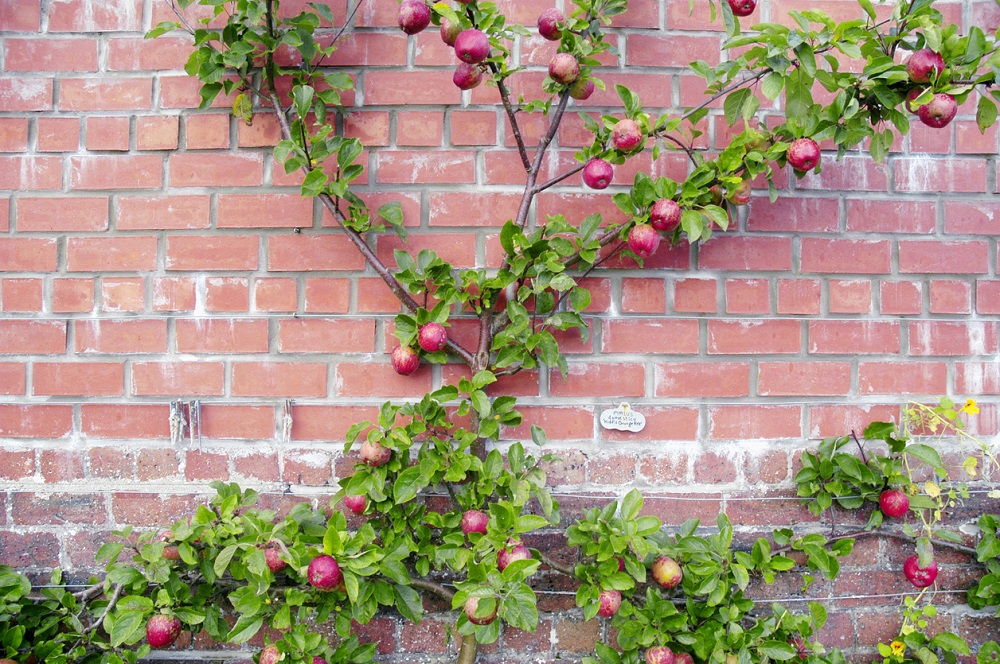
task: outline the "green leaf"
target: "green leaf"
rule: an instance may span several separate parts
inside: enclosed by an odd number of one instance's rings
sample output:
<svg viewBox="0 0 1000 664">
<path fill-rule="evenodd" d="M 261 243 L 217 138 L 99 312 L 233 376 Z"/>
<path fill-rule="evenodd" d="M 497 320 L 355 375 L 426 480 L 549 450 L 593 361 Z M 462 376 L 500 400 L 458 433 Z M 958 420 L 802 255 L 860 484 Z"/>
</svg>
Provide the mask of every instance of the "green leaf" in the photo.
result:
<svg viewBox="0 0 1000 664">
<path fill-rule="evenodd" d="M 304 178 L 301 188 L 303 196 L 314 197 L 324 192 L 326 186 L 329 180 L 326 174 L 321 169 L 312 169 Z"/>
<path fill-rule="evenodd" d="M 748 88 L 741 88 L 734 91 L 727 96 L 724 103 L 724 111 L 727 122 L 730 126 L 735 125 L 742 116 L 744 106 L 750 96 L 752 96 L 752 91 Z"/>
<path fill-rule="evenodd" d="M 827 612 L 824 606 L 818 602 L 809 602 L 808 606 L 810 614 L 815 627 L 817 630 L 821 629 L 826 624 L 827 618 Z"/>
<path fill-rule="evenodd" d="M 416 623 L 420 622 L 423 612 L 422 601 L 418 592 L 411 587 L 396 584 L 394 588 L 395 601 L 396 607 L 404 617 Z"/>
<path fill-rule="evenodd" d="M 982 134 L 997 121 L 998 114 L 997 105 L 989 98 L 984 96 L 979 99 L 976 116 L 977 124 Z"/>
<path fill-rule="evenodd" d="M 967 656 L 971 654 L 968 644 L 961 637 L 949 632 L 943 632 L 934 636 L 931 640 L 929 645 L 933 648 L 940 648 L 946 652 Z"/>
<path fill-rule="evenodd" d="M 238 644 L 247 642 L 256 635 L 263 625 L 264 616 L 241 616 L 228 634 L 227 640 Z"/>
<path fill-rule="evenodd" d="M 766 641 L 758 648 L 761 654 L 772 659 L 783 661 L 792 659 L 798 655 L 792 645 L 786 642 L 774 641 Z"/>
<path fill-rule="evenodd" d="M 784 88 L 784 76 L 777 72 L 773 71 L 763 78 L 761 86 L 761 90 L 765 97 L 772 100 L 776 99 Z"/>
<path fill-rule="evenodd" d="M 217 577 L 222 577 L 225 573 L 228 566 L 239 547 L 239 545 L 229 545 L 220 552 L 213 563 L 213 569 Z"/>
<path fill-rule="evenodd" d="M 531 425 L 531 436 L 534 443 L 539 446 L 543 446 L 547 440 L 546 434 L 542 428 L 535 425 Z"/>
<path fill-rule="evenodd" d="M 118 647 L 124 644 L 132 644 L 144 635 L 145 615 L 144 611 L 124 611 L 115 615 L 114 622 L 110 632 L 111 646 Z"/>
<path fill-rule="evenodd" d="M 923 444 L 912 444 L 905 448 L 904 453 L 912 456 L 926 463 L 936 469 L 943 468 L 943 462 L 939 454 L 935 449 Z"/>
<path fill-rule="evenodd" d="M 411 466 L 400 473 L 395 482 L 393 490 L 395 500 L 397 504 L 408 502 L 416 497 L 419 491 L 426 485 L 426 481 L 423 477 L 419 466 Z"/>
</svg>

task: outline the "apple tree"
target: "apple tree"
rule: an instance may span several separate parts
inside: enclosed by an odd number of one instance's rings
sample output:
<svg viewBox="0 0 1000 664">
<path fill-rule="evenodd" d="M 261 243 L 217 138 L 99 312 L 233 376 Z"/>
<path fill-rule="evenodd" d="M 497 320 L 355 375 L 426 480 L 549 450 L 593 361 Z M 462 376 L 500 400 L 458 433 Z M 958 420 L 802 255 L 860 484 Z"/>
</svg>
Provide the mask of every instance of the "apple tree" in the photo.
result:
<svg viewBox="0 0 1000 664">
<path fill-rule="evenodd" d="M 355 190 L 364 145 L 336 130 L 349 77 L 324 65 L 344 34 L 327 4 L 317 1 L 299 15 L 280 18 L 278 0 L 169 0 L 178 20 L 157 26 L 148 37 L 185 30 L 194 40 L 187 72 L 200 80 L 203 106 L 231 94 L 234 114 L 248 122 L 261 113 L 276 117 L 283 135 L 274 155 L 288 173 L 302 172 L 302 196 L 315 197 L 400 302 L 391 366 L 406 376 L 425 362 L 465 364 L 466 376 L 413 402 L 383 405 L 376 419 L 351 426 L 344 451 L 359 456 L 327 511 L 302 504 L 283 517 L 255 507 L 256 492 L 218 483 L 214 500 L 164 534 L 123 532 L 98 554 L 108 576 L 83 593 L 49 590 L 40 600 L 13 570 L 0 572 L 0 624 L 14 625 L 1 640 L 8 657 L 64 661 L 127 662 L 173 643 L 183 628 L 239 645 L 270 629 L 259 662 L 371 662 L 375 651 L 353 634 L 353 623 L 367 623 L 385 606 L 416 622 L 425 612 L 425 596 L 438 598 L 437 608 L 458 609 L 458 663 L 474 663 L 479 645 L 496 641 L 503 625 L 533 632 L 540 620 L 533 580 L 542 566 L 576 581 L 576 602 L 587 619 L 609 618 L 617 636 L 584 662 L 745 664 L 798 658 L 842 664 L 845 656 L 816 639 L 827 618 L 820 602 L 797 614 L 776 603 L 768 612 L 751 600 L 750 586 L 797 568 L 832 580 L 856 538 L 880 531 L 881 519 L 913 513 L 926 527 L 902 533 L 917 551 L 908 575 L 917 587 L 932 580 L 933 545 L 964 547 L 939 527 L 941 508 L 961 494 L 934 448 L 889 425 L 875 424 L 864 435 L 887 445 L 887 453 L 868 455 L 858 439 L 831 439 L 804 456 L 798 491 L 818 515 L 880 504 L 866 529 L 847 536 L 780 530 L 742 550 L 724 513 L 707 535 L 695 520 L 668 534 L 655 517 L 643 516 L 640 492 L 587 511 L 564 531 L 577 563 L 571 566 L 525 545 L 525 535 L 560 524 L 559 505 L 546 487 L 546 467 L 555 457 L 503 439 L 504 428 L 522 424 L 515 397 L 503 393 L 504 377 L 540 368 L 568 370 L 558 339 L 566 330 L 587 334 L 583 313 L 592 299 L 582 280 L 613 256 L 643 262 L 664 242 L 706 242 L 729 228 L 756 185 L 778 195 L 772 176 L 788 164 L 799 177 L 850 151 L 863 149 L 880 162 L 913 121 L 944 128 L 963 103 L 975 99 L 981 131 L 996 123 L 996 36 L 947 24 L 931 0 L 858 1 L 858 18 L 839 23 L 818 9 L 791 13 L 789 23 L 754 23 L 755 0 L 709 1 L 713 15 L 725 25 L 728 59 L 715 67 L 698 60 L 690 68 L 705 80 L 705 102 L 682 112 L 657 114 L 627 87 L 601 78 L 598 56 L 611 48 L 606 28 L 628 8 L 626 0 L 574 0 L 568 14 L 547 8 L 531 28 L 512 24 L 491 1 L 400 2 L 399 28 L 411 35 L 434 26 L 457 56 L 453 83 L 462 90 L 495 85 L 525 173 L 518 213 L 501 230 L 502 261 L 485 269 L 457 269 L 431 250 L 395 252 L 395 266 L 384 263 L 368 245 L 373 233 L 406 233 L 398 203 L 371 210 Z M 644 151 L 682 153 L 691 164 L 684 181 L 638 173 L 632 185 L 612 198 L 626 221 L 607 224 L 600 211 L 581 219 L 553 215 L 534 225 L 529 214 L 538 195 L 580 172 L 586 188 L 607 189 L 617 167 Z M 582 115 L 593 140 L 576 154 L 578 164 L 543 180 L 544 160 L 572 104 L 612 85 L 623 102 L 623 117 Z M 915 600 L 907 609 L 900 641 L 886 645 L 886 662 L 954 660 L 970 648 L 955 634 L 928 635 L 920 624 L 925 605 Z M 511 60 L 511 44 L 535 30 L 558 45 L 537 101 L 513 99 L 510 82 L 522 72 Z M 968 599 L 973 608 L 1000 604 L 998 516 L 983 515 L 976 555 L 987 571 Z M 718 153 L 699 148 L 710 104 L 719 99 L 733 139 Z M 945 403 L 928 417 L 943 431 L 961 431 L 961 410 Z M 544 115 L 548 127 L 536 145 L 528 144 L 521 129 L 528 114 Z M 456 320 L 474 321 L 477 343 L 465 347 L 447 333 Z M 933 487 L 919 484 L 910 470 L 922 462 L 940 479 Z M 780 102 L 781 122 L 763 123 L 762 103 Z M 193 22 L 184 11 L 196 4 L 210 8 L 210 17 Z M 332 645 L 321 633 L 330 624 L 341 639 Z M 546 433 L 532 425 L 532 443 L 543 446 Z M 856 441 L 862 458 L 847 450 Z"/>
</svg>

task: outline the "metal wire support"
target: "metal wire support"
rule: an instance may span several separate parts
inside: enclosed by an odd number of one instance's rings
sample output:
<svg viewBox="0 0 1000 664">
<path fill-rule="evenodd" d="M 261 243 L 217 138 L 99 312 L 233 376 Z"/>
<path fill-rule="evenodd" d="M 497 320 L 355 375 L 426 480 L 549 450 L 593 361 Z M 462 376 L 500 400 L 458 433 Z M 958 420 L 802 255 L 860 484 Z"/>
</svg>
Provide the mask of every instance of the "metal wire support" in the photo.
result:
<svg viewBox="0 0 1000 664">
<path fill-rule="evenodd" d="M 293 423 L 292 408 L 292 399 L 285 399 L 282 412 L 281 429 L 282 433 L 281 440 L 283 444 L 290 443 L 291 439 Z"/>
</svg>

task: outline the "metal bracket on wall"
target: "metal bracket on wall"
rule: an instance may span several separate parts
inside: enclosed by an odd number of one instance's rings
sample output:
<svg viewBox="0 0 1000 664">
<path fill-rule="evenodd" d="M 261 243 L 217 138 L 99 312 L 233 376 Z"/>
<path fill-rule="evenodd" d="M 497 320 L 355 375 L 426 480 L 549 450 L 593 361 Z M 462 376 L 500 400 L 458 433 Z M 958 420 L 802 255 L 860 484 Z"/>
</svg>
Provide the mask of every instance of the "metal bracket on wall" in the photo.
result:
<svg viewBox="0 0 1000 664">
<path fill-rule="evenodd" d="M 170 412 L 169 421 L 171 444 L 180 445 L 186 434 L 188 438 L 190 445 L 194 446 L 196 438 L 199 452 L 202 448 L 201 405 L 199 400 L 186 401 L 180 400 L 170 402 Z"/>
<path fill-rule="evenodd" d="M 281 437 L 282 443 L 289 443 L 291 440 L 292 429 L 293 425 L 292 408 L 292 400 L 287 398 L 284 402 L 282 415 L 281 428 Z"/>
</svg>

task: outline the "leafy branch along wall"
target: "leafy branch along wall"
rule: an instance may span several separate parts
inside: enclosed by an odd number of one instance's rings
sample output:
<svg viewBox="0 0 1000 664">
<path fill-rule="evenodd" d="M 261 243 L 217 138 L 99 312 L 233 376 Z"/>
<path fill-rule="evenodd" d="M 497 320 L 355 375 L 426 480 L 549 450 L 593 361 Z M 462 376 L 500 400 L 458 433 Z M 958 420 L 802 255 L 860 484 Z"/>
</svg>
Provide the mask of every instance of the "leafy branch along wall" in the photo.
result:
<svg viewBox="0 0 1000 664">
<path fill-rule="evenodd" d="M 355 421 L 376 418 L 383 400 L 414 399 L 470 374 L 457 364 L 429 365 L 404 378 L 389 365 L 400 304 L 320 203 L 300 196 L 301 176 L 286 173 L 271 155 L 282 129 L 272 114 L 256 113 L 250 126 L 230 114 L 231 97 L 199 110 L 198 83 L 182 71 L 193 47 L 183 34 L 145 40 L 142 34 L 173 15 L 168 4 L 149 0 L 1 2 L 0 179 L 6 205 L 0 205 L 0 309 L 4 356 L 0 366 L 0 473 L 8 487 L 0 497 L 3 562 L 38 572 L 60 565 L 76 576 L 94 569 L 94 552 L 119 526 L 164 526 L 192 509 L 212 479 L 289 490 L 264 499 L 286 510 L 303 495 L 320 507 L 337 480 L 350 475 L 354 458 L 340 451 Z M 747 207 L 732 207 L 734 227 L 701 244 L 662 245 L 641 269 L 629 258 L 608 259 L 579 282 L 591 291 L 582 313 L 591 334 L 556 331 L 568 370 L 528 369 L 489 387 L 490 395 L 517 395 L 524 424 L 503 427 L 500 441 L 529 440 L 536 424 L 563 461 L 546 464 L 566 519 L 635 485 L 647 492 L 644 509 L 673 527 L 696 515 L 708 526 L 725 510 L 743 537 L 810 517 L 789 495 L 802 449 L 878 420 L 900 420 L 900 405 L 945 394 L 976 398 L 980 409 L 970 426 L 985 441 L 997 434 L 999 280 L 995 234 L 996 128 L 978 129 L 974 97 L 944 130 L 915 123 L 880 164 L 861 152 L 824 152 L 822 170 L 799 178 L 787 166 L 773 175 L 780 196 L 772 203 L 761 180 Z M 397 27 L 397 5 L 368 0 L 332 8 L 336 27 L 347 17 L 349 28 L 326 64 L 353 80 L 337 128 L 364 144 L 353 189 L 373 209 L 399 199 L 409 249 L 433 249 L 454 267 L 493 267 L 503 259 L 503 222 L 518 215 L 524 178 L 517 142 L 494 86 L 460 92 L 452 85 L 453 56 L 433 30 L 406 37 Z M 620 116 L 629 111 L 612 86 L 621 82 L 639 95 L 647 111 L 679 113 L 704 101 L 704 81 L 686 66 L 691 61 L 724 62 L 722 20 L 709 21 L 707 4 L 636 2 L 615 19 L 606 37 L 618 50 L 597 53 L 593 73 L 610 84 L 569 109 Z M 576 224 L 598 209 L 612 225 L 627 220 L 612 200 L 641 173 L 683 181 L 691 169 L 685 151 L 645 151 L 616 166 L 608 190 L 587 189 L 576 174 L 539 192 L 526 220 L 533 226 L 558 213 Z M 530 635 L 506 634 L 492 653 L 502 660 L 515 650 L 534 660 L 588 654 L 605 628 L 570 612 Z M 891 540 L 856 546 L 851 572 L 824 590 L 828 597 L 895 595 L 900 580 Z M 827 632 L 848 652 L 888 640 L 900 620 L 884 600 L 852 615 L 839 599 Z M 514 39 L 511 57 L 528 70 L 508 80 L 513 94 L 538 99 L 555 45 L 532 32 Z M 593 149 L 584 119 L 567 112 L 540 174 L 543 183 L 574 167 L 573 152 Z M 994 2 L 934 3 L 964 33 L 997 24 Z M 692 151 L 720 152 L 732 139 L 721 98 L 699 125 Z M 412 645 L 414 625 L 378 617 L 382 651 L 437 652 L 444 639 Z M 603 431 L 597 416 L 624 399 L 648 418 L 642 433 Z M 394 266 L 402 239 L 386 232 L 367 239 L 379 261 Z M 454 316 L 447 334 L 464 348 L 476 348 L 477 320 Z M 946 626 L 967 637 L 989 633 L 980 616 L 957 612 Z M 549 126 L 540 114 L 521 113 L 520 131 L 533 146 Z M 521 4 L 500 9 L 530 28 L 548 4 Z M 773 2 L 758 6 L 760 19 L 788 24 L 793 3 Z M 198 439 L 170 429 L 176 413 L 198 413 Z M 783 106 L 763 98 L 762 119 L 779 123 Z M 837 16 L 858 4 L 830 1 L 821 8 Z M 298 16 L 305 3 L 284 2 L 282 16 Z M 967 564 L 958 558 L 946 571 L 960 579 Z M 544 536 L 538 546 L 558 552 L 559 538 Z M 572 608 L 556 594 L 542 608 Z"/>
</svg>

